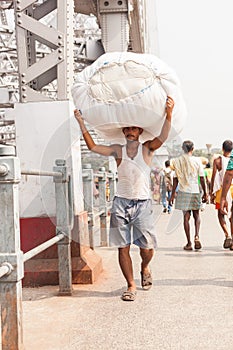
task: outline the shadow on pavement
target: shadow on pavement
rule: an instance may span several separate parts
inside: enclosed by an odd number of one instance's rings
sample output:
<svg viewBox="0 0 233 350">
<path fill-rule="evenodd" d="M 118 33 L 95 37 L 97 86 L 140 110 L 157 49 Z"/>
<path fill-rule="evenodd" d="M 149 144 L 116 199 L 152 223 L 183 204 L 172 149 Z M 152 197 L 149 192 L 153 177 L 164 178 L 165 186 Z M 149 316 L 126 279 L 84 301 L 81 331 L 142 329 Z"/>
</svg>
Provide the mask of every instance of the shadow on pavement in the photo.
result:
<svg viewBox="0 0 233 350">
<path fill-rule="evenodd" d="M 224 287 L 228 287 L 233 288 L 233 281 L 224 281 L 224 279 L 212 278 L 214 279 L 169 279 L 159 280 L 155 280 L 154 285 L 156 289 L 156 286 L 174 286 L 172 287 L 181 286 L 187 286 L 202 285 L 206 285 Z"/>
</svg>

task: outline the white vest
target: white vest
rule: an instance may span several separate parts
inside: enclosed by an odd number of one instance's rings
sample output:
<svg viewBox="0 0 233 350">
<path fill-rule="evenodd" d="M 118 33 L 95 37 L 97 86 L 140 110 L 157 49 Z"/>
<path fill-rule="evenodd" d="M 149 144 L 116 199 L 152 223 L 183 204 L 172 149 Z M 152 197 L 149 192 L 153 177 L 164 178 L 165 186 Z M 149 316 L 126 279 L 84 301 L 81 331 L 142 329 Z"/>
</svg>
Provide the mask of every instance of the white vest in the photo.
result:
<svg viewBox="0 0 233 350">
<path fill-rule="evenodd" d="M 122 159 L 120 164 L 118 168 L 118 179 L 116 195 L 118 197 L 130 199 L 150 199 L 150 173 L 151 169 L 145 162 L 143 158 L 142 149 L 142 144 L 140 143 L 138 148 L 138 152 L 132 161 L 132 159 L 128 157 L 125 144 L 122 148 Z"/>
</svg>

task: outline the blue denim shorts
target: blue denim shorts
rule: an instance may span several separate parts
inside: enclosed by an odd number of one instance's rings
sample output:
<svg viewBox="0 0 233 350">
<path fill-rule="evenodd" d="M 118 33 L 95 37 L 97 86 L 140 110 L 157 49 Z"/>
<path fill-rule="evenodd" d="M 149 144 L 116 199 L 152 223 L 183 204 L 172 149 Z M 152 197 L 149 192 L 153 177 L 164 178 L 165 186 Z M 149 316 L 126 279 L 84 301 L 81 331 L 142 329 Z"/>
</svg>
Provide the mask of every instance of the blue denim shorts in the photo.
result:
<svg viewBox="0 0 233 350">
<path fill-rule="evenodd" d="M 113 203 L 111 211 L 110 226 L 109 242 L 111 246 L 125 247 L 133 243 L 139 247 L 145 249 L 149 249 L 156 248 L 157 244 L 155 232 L 155 220 L 153 211 L 152 207 L 152 203 L 151 199 L 141 200 L 132 200 L 124 198 L 114 197 Z"/>
</svg>

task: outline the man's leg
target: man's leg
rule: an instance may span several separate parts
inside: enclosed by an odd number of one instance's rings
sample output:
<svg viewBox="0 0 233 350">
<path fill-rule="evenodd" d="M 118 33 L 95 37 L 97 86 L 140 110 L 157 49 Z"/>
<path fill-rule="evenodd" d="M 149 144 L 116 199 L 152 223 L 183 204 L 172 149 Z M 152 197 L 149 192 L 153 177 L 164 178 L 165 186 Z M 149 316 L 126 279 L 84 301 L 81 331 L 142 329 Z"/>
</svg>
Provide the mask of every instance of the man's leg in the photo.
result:
<svg viewBox="0 0 233 350">
<path fill-rule="evenodd" d="M 199 237 L 200 225 L 200 217 L 199 210 L 193 210 L 193 214 L 195 227 L 195 238 L 198 237 Z"/>
<path fill-rule="evenodd" d="M 187 241 L 187 247 L 191 247 L 190 232 L 190 226 L 189 222 L 191 213 L 188 209 L 188 211 L 183 211 L 183 222 L 184 230 L 186 235 Z"/>
<path fill-rule="evenodd" d="M 219 223 L 224 233 L 226 238 L 229 236 L 228 229 L 227 230 L 227 225 L 226 223 L 224 214 L 221 213 L 219 209 L 218 212 L 218 217 Z"/>
<path fill-rule="evenodd" d="M 172 207 L 169 203 L 169 201 L 171 197 L 171 191 L 167 191 L 167 195 L 168 207 L 168 213 L 170 213 L 172 208 Z"/>
<path fill-rule="evenodd" d="M 130 254 L 130 245 L 128 246 L 123 248 L 119 248 L 118 250 L 119 254 L 118 256 L 119 258 L 119 262 L 121 270 L 127 282 L 128 289 L 126 290 L 130 291 L 134 291 L 136 290 L 136 286 L 133 275 L 133 269 L 132 262 Z"/>
<path fill-rule="evenodd" d="M 226 222 L 224 214 L 221 213 L 219 209 L 218 212 L 218 219 L 221 227 L 224 233 L 225 237 L 224 243 L 223 244 L 223 248 L 227 249 L 231 247 L 232 245 L 232 238 L 230 234 L 229 236 L 229 233 Z M 231 219 L 230 217 L 230 221 L 231 233 L 232 231 L 232 226 Z"/>
<path fill-rule="evenodd" d="M 154 249 L 146 249 L 140 248 L 140 255 L 142 260 L 141 265 L 141 272 L 146 275 L 150 274 L 150 271 L 149 264 L 154 254 Z"/>
<path fill-rule="evenodd" d="M 231 212 L 231 216 L 229 220 L 230 220 L 230 227 L 231 231 L 232 243 L 230 249 L 231 250 L 233 250 L 233 201 L 232 203 Z"/>
<path fill-rule="evenodd" d="M 166 212 L 167 210 L 167 202 L 166 193 L 166 189 L 163 188 L 162 191 L 162 204 L 164 209 L 163 212 Z"/>
<path fill-rule="evenodd" d="M 193 214 L 195 227 L 195 239 L 194 237 L 195 249 L 197 250 L 202 248 L 201 242 L 200 242 L 199 238 L 200 224 L 201 220 L 200 222 L 200 217 L 199 210 L 193 210 Z"/>
<path fill-rule="evenodd" d="M 141 284 L 143 289 L 145 290 L 149 290 L 152 286 L 153 283 L 151 271 L 149 267 L 149 264 L 154 254 L 154 249 L 148 249 L 140 248 L 140 254 L 142 259 L 141 266 Z"/>
</svg>

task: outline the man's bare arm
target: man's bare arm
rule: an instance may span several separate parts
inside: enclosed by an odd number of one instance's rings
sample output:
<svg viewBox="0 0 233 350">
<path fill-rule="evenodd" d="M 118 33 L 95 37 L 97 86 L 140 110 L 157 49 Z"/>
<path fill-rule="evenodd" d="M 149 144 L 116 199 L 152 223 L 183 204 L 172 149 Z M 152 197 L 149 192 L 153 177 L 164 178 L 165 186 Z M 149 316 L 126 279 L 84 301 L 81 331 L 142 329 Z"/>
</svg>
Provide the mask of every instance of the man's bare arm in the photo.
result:
<svg viewBox="0 0 233 350">
<path fill-rule="evenodd" d="M 160 135 L 156 137 L 152 140 L 145 142 L 145 144 L 144 145 L 152 152 L 159 148 L 165 142 L 168 137 L 171 127 L 172 112 L 174 107 L 174 100 L 169 96 L 167 97 L 166 106 L 166 116 Z"/>
<path fill-rule="evenodd" d="M 171 205 L 172 204 L 173 204 L 175 197 L 176 190 L 178 185 L 178 179 L 177 177 L 173 177 L 173 184 L 171 196 L 169 201 Z"/>
<path fill-rule="evenodd" d="M 226 199 L 228 191 L 229 191 L 231 184 L 233 176 L 233 170 L 226 170 L 223 180 L 222 191 L 220 205 L 220 209 L 222 213 L 226 215 L 228 210 L 228 204 Z"/>
<path fill-rule="evenodd" d="M 214 200 L 215 195 L 213 195 L 213 190 L 215 178 L 217 170 L 217 165 L 216 158 L 213 163 L 213 167 L 211 179 L 210 190 L 211 203 L 212 202 L 213 204 Z"/>
<path fill-rule="evenodd" d="M 224 175 L 222 189 L 221 199 L 222 198 L 226 199 L 227 194 L 231 185 L 232 180 L 233 176 L 233 170 L 226 170 L 225 174 Z"/>
<path fill-rule="evenodd" d="M 200 183 L 203 191 L 202 200 L 203 203 L 206 203 L 208 198 L 207 199 L 206 185 L 205 181 L 204 176 L 200 176 Z"/>
<path fill-rule="evenodd" d="M 117 157 L 116 150 L 116 145 L 107 146 L 105 145 L 97 145 L 94 141 L 92 137 L 88 131 L 85 125 L 84 121 L 80 112 L 76 109 L 74 112 L 75 117 L 79 124 L 84 139 L 89 150 L 95 153 L 106 156 L 114 156 L 115 158 Z"/>
</svg>

